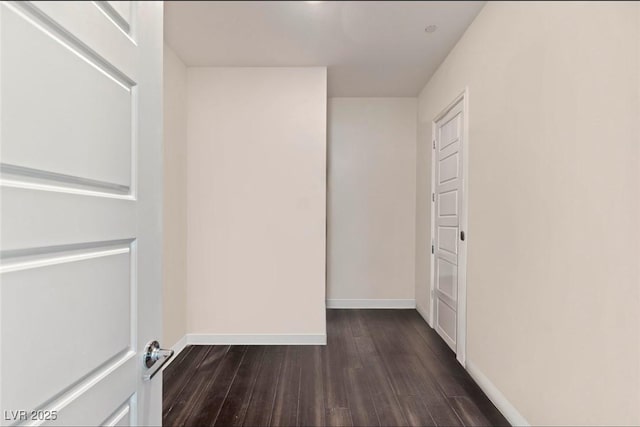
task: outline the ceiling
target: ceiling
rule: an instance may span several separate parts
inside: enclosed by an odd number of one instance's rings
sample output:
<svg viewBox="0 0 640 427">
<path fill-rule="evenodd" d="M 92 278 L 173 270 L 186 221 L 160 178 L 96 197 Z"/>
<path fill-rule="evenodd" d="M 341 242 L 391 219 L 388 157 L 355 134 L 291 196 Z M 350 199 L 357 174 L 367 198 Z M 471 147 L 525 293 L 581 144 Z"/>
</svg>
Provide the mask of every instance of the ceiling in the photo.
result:
<svg viewBox="0 0 640 427">
<path fill-rule="evenodd" d="M 465 1 L 459 2 L 395 1 L 328 1 L 315 3 L 302 1 L 219 2 L 215 1 L 165 1 L 165 40 L 189 66 L 328 66 L 328 96 L 416 96 L 458 40 L 482 7 L 484 2 Z M 424 29 L 430 25 L 437 25 L 437 31 L 428 34 Z"/>
</svg>

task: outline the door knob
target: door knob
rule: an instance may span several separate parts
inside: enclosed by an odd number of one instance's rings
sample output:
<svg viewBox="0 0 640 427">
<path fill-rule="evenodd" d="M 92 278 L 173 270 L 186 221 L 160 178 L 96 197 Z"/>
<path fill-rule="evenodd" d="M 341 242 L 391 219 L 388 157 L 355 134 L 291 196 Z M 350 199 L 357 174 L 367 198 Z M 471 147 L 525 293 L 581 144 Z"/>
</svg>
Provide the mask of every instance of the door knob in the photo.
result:
<svg viewBox="0 0 640 427">
<path fill-rule="evenodd" d="M 148 370 L 144 373 L 143 378 L 146 381 L 151 380 L 160 369 L 174 354 L 174 350 L 161 349 L 158 341 L 153 340 L 147 344 L 143 356 L 143 365 Z"/>
<path fill-rule="evenodd" d="M 460 231 L 460 237 L 461 241 L 465 241 L 465 233 L 464 231 Z"/>
</svg>

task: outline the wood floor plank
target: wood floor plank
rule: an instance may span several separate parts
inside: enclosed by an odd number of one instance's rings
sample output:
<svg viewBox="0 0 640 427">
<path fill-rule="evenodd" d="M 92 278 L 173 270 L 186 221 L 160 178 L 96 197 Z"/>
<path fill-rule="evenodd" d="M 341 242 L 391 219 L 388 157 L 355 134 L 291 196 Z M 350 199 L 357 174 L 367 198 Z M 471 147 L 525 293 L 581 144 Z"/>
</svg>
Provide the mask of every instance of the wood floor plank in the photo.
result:
<svg viewBox="0 0 640 427">
<path fill-rule="evenodd" d="M 480 388 L 469 375 L 468 377 L 463 383 L 468 397 L 482 412 L 493 426 L 511 426 L 507 420 L 493 404 Z"/>
<path fill-rule="evenodd" d="M 419 396 L 400 396 L 399 401 L 400 405 L 410 426 L 435 426 L 437 425 L 426 405 Z"/>
<path fill-rule="evenodd" d="M 331 352 L 323 349 L 323 379 L 324 405 L 326 409 L 348 408 L 347 396 L 344 384 L 344 378 L 340 367 L 343 359 L 340 358 Z"/>
<path fill-rule="evenodd" d="M 201 346 L 189 346 L 183 350 L 178 359 L 171 364 L 167 368 L 163 373 L 163 417 L 167 417 L 176 401 L 178 396 L 188 382 L 195 374 L 198 367 L 210 349 L 209 347 Z"/>
<path fill-rule="evenodd" d="M 390 330 L 383 329 L 382 333 L 392 333 L 398 335 L 406 343 L 410 356 L 400 355 L 396 357 L 396 363 L 404 367 L 405 374 L 394 378 L 393 365 L 391 369 L 391 376 L 395 379 L 394 383 L 399 395 L 411 395 L 420 394 L 428 406 L 446 404 L 446 395 L 439 381 L 446 372 L 431 349 L 417 333 L 396 320 L 395 327 L 393 322 L 389 324 Z"/>
<path fill-rule="evenodd" d="M 394 357 L 383 357 L 384 363 L 387 368 L 390 381 L 395 393 L 399 396 L 419 396 L 421 391 L 424 387 L 425 375 L 421 375 L 415 368 L 416 360 L 415 356 L 409 356 L 399 355 Z"/>
<path fill-rule="evenodd" d="M 218 415 L 215 421 L 215 426 L 239 426 L 243 425 L 245 417 L 251 398 L 255 383 L 257 379 L 265 348 L 264 346 L 251 346 L 247 350 L 234 379 L 233 383 Z"/>
<path fill-rule="evenodd" d="M 433 383 L 429 375 L 422 367 L 418 367 L 417 357 L 411 344 L 401 329 L 396 328 L 394 324 L 394 312 L 386 309 L 384 318 L 374 315 L 372 320 L 373 330 L 371 334 L 388 374 L 389 380 L 396 396 L 419 396 L 424 389 L 432 393 L 426 397 L 438 397 L 441 393 L 429 388 Z"/>
<path fill-rule="evenodd" d="M 368 329 L 366 328 L 364 320 L 362 316 L 362 310 L 355 309 L 357 310 L 350 310 L 348 317 L 352 335 L 354 337 L 369 337 Z"/>
<path fill-rule="evenodd" d="M 466 397 L 457 397 L 449 399 L 454 410 L 462 421 L 465 426 L 491 426 L 492 424 L 474 403 Z"/>
<path fill-rule="evenodd" d="M 297 425 L 304 426 L 321 426 L 325 425 L 324 389 L 322 367 L 322 346 L 305 346 L 300 350 L 299 357 L 299 361 L 301 368 L 301 375 L 298 410 Z"/>
<path fill-rule="evenodd" d="M 449 404 L 443 404 L 439 405 L 428 406 L 429 411 L 437 426 L 463 426 L 463 424 L 459 417 L 454 410 Z"/>
<path fill-rule="evenodd" d="M 193 407 L 185 423 L 188 426 L 202 426 L 214 424 L 245 354 L 248 346 L 231 346 L 221 361 L 214 375 L 204 378 L 197 390 L 193 395 L 194 400 Z"/>
<path fill-rule="evenodd" d="M 373 356 L 362 361 L 365 369 L 370 391 L 374 405 L 381 426 L 405 426 L 408 424 L 399 404 L 397 396 L 394 392 L 390 382 L 389 376 L 381 357 Z"/>
<path fill-rule="evenodd" d="M 367 371 L 363 368 L 346 368 L 344 371 L 345 383 L 347 391 L 348 401 L 348 405 L 351 411 L 352 422 L 354 426 L 378 426 L 380 425 L 367 379 Z"/>
<path fill-rule="evenodd" d="M 189 345 L 184 348 L 175 358 L 163 371 L 163 382 L 167 382 L 167 386 L 174 386 L 174 379 L 180 377 L 185 368 L 185 365 L 192 363 L 193 358 L 188 356 L 193 350 L 197 350 L 199 346 L 195 346 Z"/>
<path fill-rule="evenodd" d="M 325 416 L 326 426 L 333 427 L 341 427 L 343 426 L 350 427 L 354 425 L 352 421 L 350 410 L 347 408 L 327 408 Z"/>
<path fill-rule="evenodd" d="M 350 316 L 348 312 L 344 310 L 329 310 L 327 314 L 328 329 L 327 346 L 322 348 L 323 363 L 324 397 L 324 403 L 327 410 L 331 409 L 348 408 L 348 404 L 343 372 L 347 368 L 357 368 L 361 367 L 360 357 L 354 340 L 352 334 L 349 321 Z M 339 413 L 342 411 L 334 411 L 330 413 Z"/>
<path fill-rule="evenodd" d="M 271 421 L 276 393 L 286 349 L 282 346 L 267 346 L 265 350 L 260 369 L 254 388 L 249 406 L 244 423 L 247 426 L 269 426 Z"/>
<path fill-rule="evenodd" d="M 353 317 L 348 310 L 335 310 L 338 312 L 336 326 L 335 324 L 336 331 L 335 335 L 337 339 L 336 343 L 341 350 L 344 358 L 342 368 L 359 368 L 362 366 L 360 357 L 352 332 L 349 319 Z"/>
<path fill-rule="evenodd" d="M 394 328 L 395 320 L 393 310 L 371 310 L 366 310 L 363 313 L 370 334 L 373 339 L 377 349 L 380 355 L 386 358 L 392 357 L 396 355 L 411 355 L 410 344 L 404 341 L 401 334 Z"/>
<path fill-rule="evenodd" d="M 326 409 L 341 408 L 347 408 L 347 399 L 342 372 L 342 366 L 348 366 L 346 354 L 341 344 L 342 338 L 335 336 L 328 338 L 328 345 L 321 348 L 321 352 L 323 365 L 322 368 L 323 378 L 324 404 Z"/>
<path fill-rule="evenodd" d="M 402 426 L 409 425 L 400 407 L 398 398 L 393 389 L 383 355 L 391 357 L 403 354 L 404 349 L 398 348 L 397 343 L 388 341 L 386 336 L 382 333 L 381 329 L 386 321 L 383 318 L 388 316 L 387 310 L 362 310 L 360 313 L 368 334 L 372 339 L 376 353 L 360 354 L 363 366 L 366 370 L 368 383 L 380 425 L 387 426 Z"/>
<path fill-rule="evenodd" d="M 205 353 L 205 356 L 195 369 L 191 377 L 175 399 L 169 411 L 164 417 L 164 424 L 172 426 L 184 426 L 190 415 L 198 410 L 196 406 L 197 400 L 194 396 L 197 396 L 201 391 L 208 378 L 215 376 L 221 361 L 229 350 L 229 346 L 200 346 Z"/>
<path fill-rule="evenodd" d="M 301 373 L 299 361 L 300 346 L 287 346 L 283 361 L 281 373 L 276 392 L 271 421 L 272 426 L 292 427 L 297 425 L 298 405 Z"/>
<path fill-rule="evenodd" d="M 356 349 L 361 356 L 361 358 L 373 355 L 377 355 L 377 351 L 374 344 L 373 339 L 369 336 L 357 336 L 359 337 L 354 337 L 354 341 L 356 345 Z"/>
</svg>

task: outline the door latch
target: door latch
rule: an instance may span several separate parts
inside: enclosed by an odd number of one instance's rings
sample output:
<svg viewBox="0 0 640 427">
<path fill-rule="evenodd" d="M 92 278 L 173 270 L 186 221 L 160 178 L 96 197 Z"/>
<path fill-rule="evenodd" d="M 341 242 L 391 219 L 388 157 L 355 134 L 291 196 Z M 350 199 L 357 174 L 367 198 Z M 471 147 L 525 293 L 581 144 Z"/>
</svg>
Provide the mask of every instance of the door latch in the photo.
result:
<svg viewBox="0 0 640 427">
<path fill-rule="evenodd" d="M 160 369 L 174 354 L 174 350 L 161 349 L 158 341 L 153 340 L 146 345 L 144 354 L 143 355 L 143 364 L 147 371 L 143 374 L 143 379 L 147 381 L 151 380 Z"/>
</svg>

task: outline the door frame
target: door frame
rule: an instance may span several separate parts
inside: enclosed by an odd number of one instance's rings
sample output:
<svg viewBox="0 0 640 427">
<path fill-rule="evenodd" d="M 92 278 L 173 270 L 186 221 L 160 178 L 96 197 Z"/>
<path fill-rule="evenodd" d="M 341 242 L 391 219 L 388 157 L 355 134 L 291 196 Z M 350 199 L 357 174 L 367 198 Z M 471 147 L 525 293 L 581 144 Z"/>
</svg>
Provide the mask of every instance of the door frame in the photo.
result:
<svg viewBox="0 0 640 427">
<path fill-rule="evenodd" d="M 459 363 L 464 367 L 466 366 L 467 288 L 467 246 L 469 238 L 468 219 L 468 171 L 469 157 L 468 153 L 469 139 L 468 125 L 469 109 L 469 90 L 466 85 L 462 92 L 457 95 L 452 102 L 445 107 L 432 121 L 431 178 L 430 208 L 431 214 L 430 228 L 432 249 L 435 244 L 435 202 L 434 198 L 435 190 L 435 145 L 437 126 L 437 122 L 446 116 L 455 105 L 462 101 L 463 119 L 462 140 L 462 166 L 461 171 L 462 193 L 462 205 L 460 209 L 459 226 L 465 233 L 465 242 L 461 241 L 458 236 L 458 292 L 456 318 L 456 357 Z M 435 329 L 435 253 L 434 249 L 430 253 L 430 282 L 429 295 L 430 305 L 429 316 L 430 326 Z"/>
</svg>

